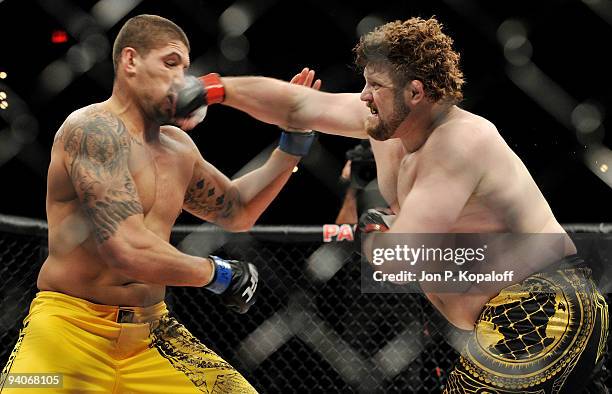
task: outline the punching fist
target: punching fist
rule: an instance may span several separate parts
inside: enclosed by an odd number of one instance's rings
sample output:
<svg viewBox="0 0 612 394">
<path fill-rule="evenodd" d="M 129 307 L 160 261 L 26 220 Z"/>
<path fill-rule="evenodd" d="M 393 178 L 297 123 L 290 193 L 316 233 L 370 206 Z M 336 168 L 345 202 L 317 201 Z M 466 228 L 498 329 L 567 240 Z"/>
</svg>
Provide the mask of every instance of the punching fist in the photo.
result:
<svg viewBox="0 0 612 394">
<path fill-rule="evenodd" d="M 176 124 L 185 130 L 190 130 L 202 121 L 206 114 L 208 105 L 222 102 L 225 97 L 225 89 L 218 74 L 211 73 L 199 78 L 192 76 L 186 76 L 184 86 L 178 91 L 176 99 L 174 115 Z"/>
<path fill-rule="evenodd" d="M 206 289 L 221 296 L 225 305 L 231 309 L 238 313 L 246 313 L 250 307 L 255 303 L 258 280 L 258 272 L 256 266 L 245 261 L 227 260 L 214 256 L 208 256 L 213 266 L 213 277 L 209 284 L 205 286 Z"/>
</svg>

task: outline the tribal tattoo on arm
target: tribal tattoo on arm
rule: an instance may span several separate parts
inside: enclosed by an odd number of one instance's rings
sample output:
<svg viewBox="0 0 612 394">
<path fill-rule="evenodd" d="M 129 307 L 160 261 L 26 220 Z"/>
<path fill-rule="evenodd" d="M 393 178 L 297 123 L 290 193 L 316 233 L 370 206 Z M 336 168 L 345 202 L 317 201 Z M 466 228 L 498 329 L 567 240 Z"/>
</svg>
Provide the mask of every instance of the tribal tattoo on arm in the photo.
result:
<svg viewBox="0 0 612 394">
<path fill-rule="evenodd" d="M 66 123 L 60 133 L 59 140 L 62 144 L 65 152 L 67 169 L 84 211 L 90 220 L 97 243 L 102 244 L 113 236 L 122 222 L 130 216 L 142 214 L 143 210 L 134 181 L 129 171 L 128 164 L 131 143 L 129 133 L 121 120 L 109 112 L 98 111 L 90 112 L 79 118 Z"/>
<path fill-rule="evenodd" d="M 213 223 L 220 224 L 230 221 L 235 214 L 240 205 L 240 197 L 238 191 L 227 178 L 212 166 L 200 158 L 195 164 L 192 180 L 186 191 L 184 202 L 184 208 L 188 211 L 196 216 Z"/>
</svg>

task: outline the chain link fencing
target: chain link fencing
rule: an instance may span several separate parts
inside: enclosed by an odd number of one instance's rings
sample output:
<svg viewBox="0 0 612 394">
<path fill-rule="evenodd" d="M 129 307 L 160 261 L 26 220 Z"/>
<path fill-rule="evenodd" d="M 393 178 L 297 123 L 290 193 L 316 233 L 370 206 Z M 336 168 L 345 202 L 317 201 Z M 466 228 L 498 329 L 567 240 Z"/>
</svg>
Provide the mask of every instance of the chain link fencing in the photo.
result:
<svg viewBox="0 0 612 394">
<path fill-rule="evenodd" d="M 257 304 L 245 315 L 235 314 L 226 309 L 215 295 L 198 288 L 168 288 L 166 301 L 172 314 L 208 346 L 237 368 L 262 393 L 314 392 L 371 393 L 395 393 L 404 392 L 437 393 L 442 390 L 448 373 L 458 358 L 457 350 L 465 333 L 453 328 L 421 294 L 363 294 L 360 288 L 360 254 L 350 232 L 345 233 L 347 241 L 323 242 L 321 226 L 303 227 L 260 226 L 248 233 L 229 234 L 208 226 L 176 226 L 171 242 L 186 252 L 195 254 L 214 253 L 224 257 L 251 261 L 257 265 L 260 275 Z M 45 223 L 0 215 L 0 261 L 2 308 L 0 315 L 0 363 L 4 365 L 17 338 L 21 323 L 36 292 L 36 277 L 47 252 Z M 600 228 L 602 239 L 610 245 L 612 240 L 607 228 Z M 595 226 L 574 227 L 574 231 L 599 231 Z M 602 262 L 610 262 L 607 253 Z"/>
</svg>

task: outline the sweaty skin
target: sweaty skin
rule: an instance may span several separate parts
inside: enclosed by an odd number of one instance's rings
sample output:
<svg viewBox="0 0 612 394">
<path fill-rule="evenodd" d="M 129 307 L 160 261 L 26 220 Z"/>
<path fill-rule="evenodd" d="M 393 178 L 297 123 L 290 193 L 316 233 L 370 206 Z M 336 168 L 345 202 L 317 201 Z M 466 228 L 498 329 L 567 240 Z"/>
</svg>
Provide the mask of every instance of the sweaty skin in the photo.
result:
<svg viewBox="0 0 612 394">
<path fill-rule="evenodd" d="M 380 121 L 392 127 L 386 140 L 380 141 L 370 137 L 377 168 L 380 192 L 398 217 L 389 231 L 393 233 L 483 233 L 496 232 L 519 233 L 565 233 L 525 166 L 505 142 L 491 122 L 454 105 L 434 103 L 426 98 L 420 81 L 411 81 L 399 99 L 393 90 L 393 81 L 388 71 L 378 67 L 373 69 L 366 67 L 364 74 L 366 84 L 361 94 L 329 94 L 263 77 L 235 77 L 223 79 L 227 90 L 225 104 L 246 112 L 263 121 L 296 128 L 310 128 L 332 134 L 368 139 L 368 130 L 379 130 Z M 450 322 L 461 328 L 471 330 L 485 303 L 497 294 L 459 294 L 425 293 L 432 302 Z M 575 247 L 567 238 L 565 255 L 575 253 Z M 397 118 L 398 113 L 404 114 L 402 119 Z"/>
<path fill-rule="evenodd" d="M 182 209 L 231 231 L 246 231 L 276 196 L 289 177 L 299 158 L 276 149 L 263 167 L 232 181 L 203 159 L 195 144 L 183 130 L 172 126 L 159 126 L 172 120 L 174 96 L 184 77 L 184 71 L 189 65 L 188 50 L 182 42 L 171 42 L 144 55 L 131 48 L 125 48 L 122 52 L 111 99 L 78 110 L 71 114 L 57 132 L 52 149 L 48 174 L 47 215 L 49 230 L 49 256 L 42 266 L 37 283 L 39 289 L 60 292 L 101 304 L 127 306 L 150 306 L 164 299 L 165 286 L 204 286 L 210 281 L 212 273 L 210 261 L 206 258 L 186 255 L 169 244 L 172 227 Z"/>
</svg>

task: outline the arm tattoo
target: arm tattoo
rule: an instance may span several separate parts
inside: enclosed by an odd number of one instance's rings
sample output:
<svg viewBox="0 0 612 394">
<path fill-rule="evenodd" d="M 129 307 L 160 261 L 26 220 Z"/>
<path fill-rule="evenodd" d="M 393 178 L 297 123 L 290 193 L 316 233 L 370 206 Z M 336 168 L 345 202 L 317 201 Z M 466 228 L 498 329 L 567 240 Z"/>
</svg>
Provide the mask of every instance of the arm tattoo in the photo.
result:
<svg viewBox="0 0 612 394">
<path fill-rule="evenodd" d="M 66 125 L 66 129 L 62 131 L 60 138 L 68 158 L 68 171 L 85 212 L 91 221 L 96 241 L 102 243 L 114 235 L 120 223 L 130 216 L 144 213 L 136 188 L 128 167 L 128 161 L 130 150 L 130 136 L 122 121 L 108 112 L 94 112 L 86 115 L 85 119 Z"/>
<path fill-rule="evenodd" d="M 239 199 L 238 191 L 234 188 L 228 190 L 217 196 L 214 182 L 207 182 L 202 175 L 203 169 L 199 167 L 196 168 L 197 181 L 191 183 L 187 189 L 184 202 L 188 210 L 199 217 L 206 218 L 211 221 L 216 222 L 228 219 L 235 213 L 235 208 Z"/>
</svg>

